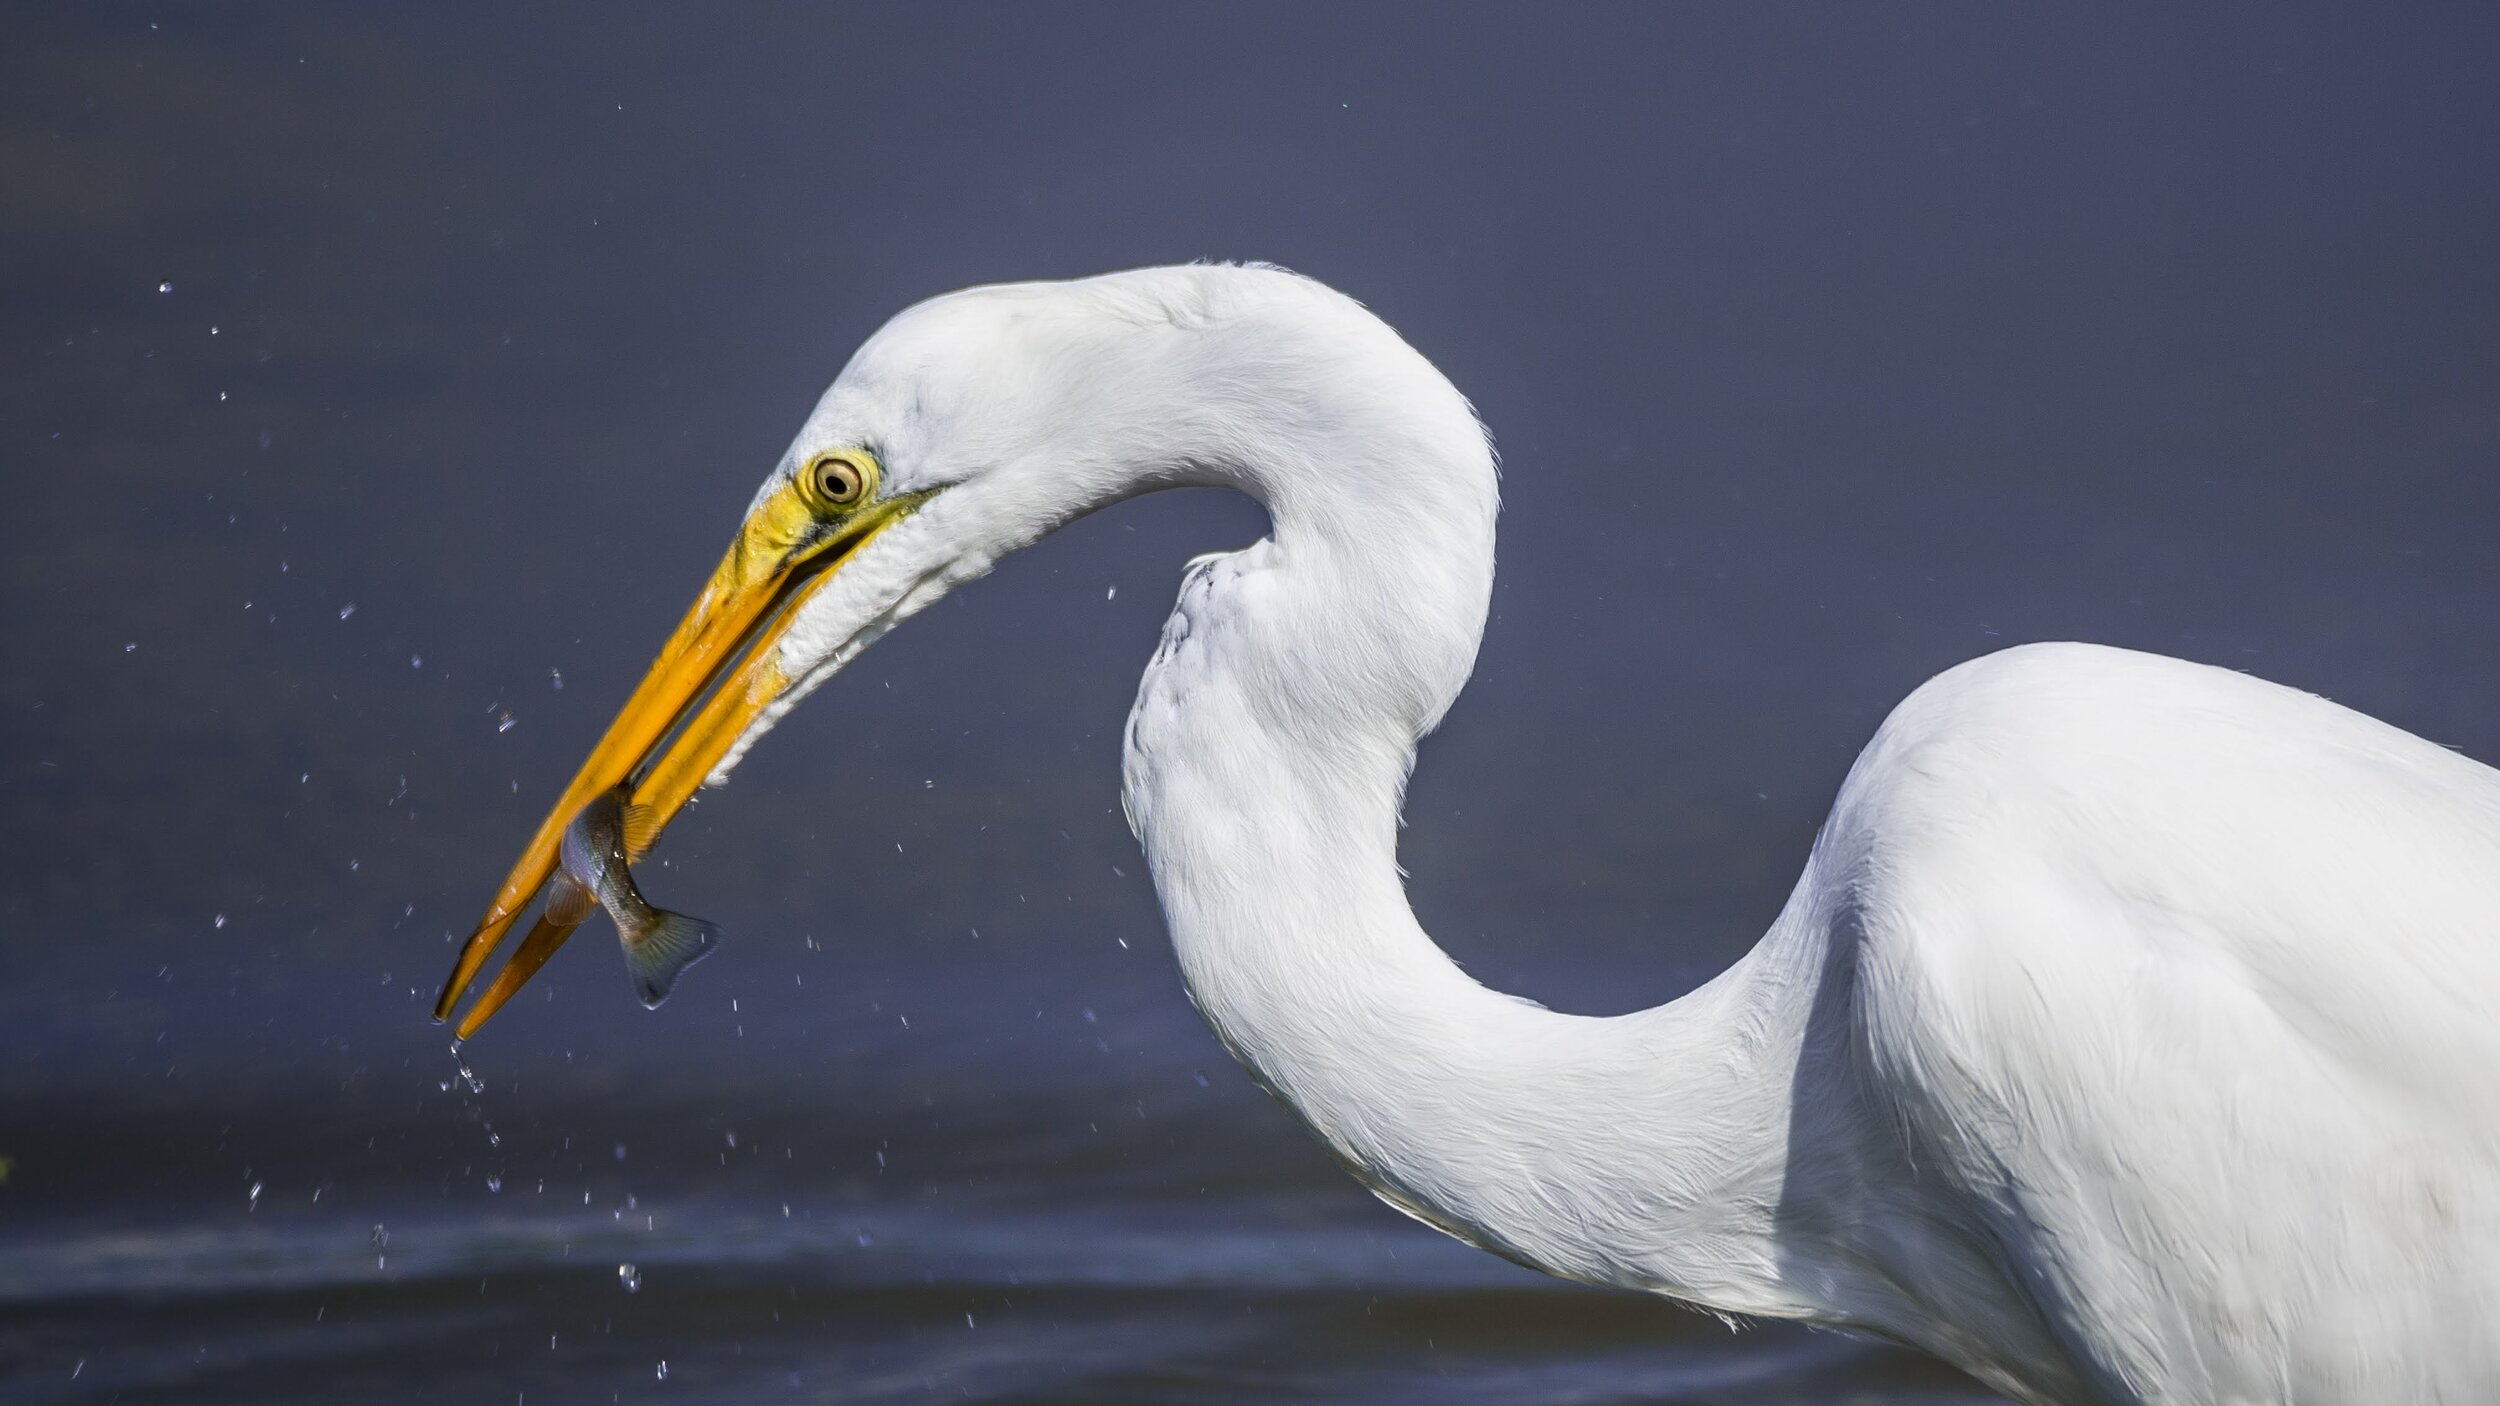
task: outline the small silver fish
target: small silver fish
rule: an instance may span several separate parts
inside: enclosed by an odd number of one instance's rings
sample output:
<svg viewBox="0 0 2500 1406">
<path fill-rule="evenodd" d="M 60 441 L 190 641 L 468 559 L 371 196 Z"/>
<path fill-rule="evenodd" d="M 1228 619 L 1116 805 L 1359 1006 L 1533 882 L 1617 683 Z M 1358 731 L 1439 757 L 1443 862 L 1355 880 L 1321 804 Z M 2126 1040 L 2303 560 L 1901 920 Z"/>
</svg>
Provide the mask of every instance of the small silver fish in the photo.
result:
<svg viewBox="0 0 2500 1406">
<path fill-rule="evenodd" d="M 551 880 L 546 916 L 569 926 L 585 920 L 594 905 L 603 907 L 617 927 L 636 994 L 647 1008 L 656 1008 L 668 995 L 680 973 L 715 948 L 720 930 L 712 923 L 650 905 L 637 890 L 628 865 L 628 835 L 636 826 L 635 808 L 627 803 L 628 788 L 620 784 L 591 801 L 576 816 L 563 834 L 559 868 Z"/>
</svg>

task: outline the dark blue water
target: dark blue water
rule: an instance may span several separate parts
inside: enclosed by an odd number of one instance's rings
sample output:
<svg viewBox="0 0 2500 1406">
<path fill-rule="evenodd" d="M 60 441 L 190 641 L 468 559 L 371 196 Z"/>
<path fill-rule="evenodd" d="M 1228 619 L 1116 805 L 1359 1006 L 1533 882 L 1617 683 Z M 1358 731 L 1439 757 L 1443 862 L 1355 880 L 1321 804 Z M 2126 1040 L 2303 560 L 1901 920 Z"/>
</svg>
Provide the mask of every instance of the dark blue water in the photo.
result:
<svg viewBox="0 0 2500 1406">
<path fill-rule="evenodd" d="M 1988 1400 L 1949 1372 L 1895 1349 L 1778 1326 L 1742 1330 L 1664 1303 L 1561 1285 L 1425 1231 L 1356 1190 L 1195 1029 L 1159 956 L 1078 960 L 1087 994 L 1042 980 L 1016 990 L 989 966 L 930 964 L 926 980 L 868 1000 L 841 989 L 846 963 L 791 946 L 750 956 L 734 1012 L 718 984 L 695 997 L 720 1009 L 653 1035 L 729 1050 L 698 1078 L 666 1058 L 468 1050 L 469 1081 L 451 1056 L 376 1070 L 339 1051 L 337 1084 L 214 1089 L 204 1101 L 143 1092 L 112 1111 L 35 1102 L 0 1277 L 0 1391 L 11 1401 L 661 1400 L 1943 1402 Z M 613 1008 L 622 978 L 606 971 L 514 1013 L 517 1024 L 571 1002 Z M 377 1016 L 409 1009 L 404 988 L 371 998 Z M 788 1000 L 759 991 L 758 966 L 792 989 Z M 810 974 L 826 999 L 797 999 Z"/>
<path fill-rule="evenodd" d="M 0 1397 L 12 1401 L 1912 1402 L 1979 1399 L 1952 1375 L 1884 1347 L 1556 1284 L 1444 1240 L 1371 1200 L 1231 1065 L 1187 1007 L 1116 799 L 1118 729 L 1184 560 L 1261 533 L 1257 510 L 1221 495 L 1163 495 L 1081 522 L 900 631 L 788 721 L 676 827 L 646 887 L 730 934 L 660 1013 L 640 1011 L 597 924 L 468 1050 L 469 1088 L 424 1009 L 493 883 L 678 616 L 802 414 L 859 340 L 899 306 L 955 285 L 1211 257 L 1282 261 L 1366 299 L 1454 377 L 1492 425 L 1506 465 L 1500 577 L 1477 679 L 1421 758 L 1402 855 L 1424 924 L 1482 979 L 1566 1010 L 1623 1011 L 1674 998 L 1740 954 L 1776 910 L 1855 751 L 1894 702 L 1938 669 L 2019 640 L 2074 638 L 2160 650 L 2316 690 L 2485 760 L 2500 758 L 2500 89 L 2494 16 L 2287 9 L 2154 15 L 1761 6 L 1491 8 L 640 7 L 18 7 L 0 18 L 0 1307 Z"/>
</svg>

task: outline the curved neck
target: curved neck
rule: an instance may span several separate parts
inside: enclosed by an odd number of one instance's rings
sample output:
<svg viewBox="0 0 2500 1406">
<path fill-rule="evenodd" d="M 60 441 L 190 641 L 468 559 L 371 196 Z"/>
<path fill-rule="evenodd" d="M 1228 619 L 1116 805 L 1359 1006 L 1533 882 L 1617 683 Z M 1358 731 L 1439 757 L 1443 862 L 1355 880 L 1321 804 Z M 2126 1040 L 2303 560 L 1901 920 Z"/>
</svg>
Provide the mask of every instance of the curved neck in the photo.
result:
<svg viewBox="0 0 2500 1406">
<path fill-rule="evenodd" d="M 1189 993 L 1224 1043 L 1352 1172 L 1392 1204 L 1470 1243 L 1566 1278 L 1667 1292 L 1720 1309 L 1770 1316 L 1827 1316 L 1823 1298 L 1790 1283 L 1789 1114 L 1806 1022 L 1769 995 L 1799 985 L 1774 973 L 1800 949 L 1775 939 L 1713 983 L 1665 1007 L 1618 1018 L 1559 1014 L 1480 985 L 1457 967 L 1417 924 L 1398 880 L 1394 772 L 1354 773 L 1253 722 L 1255 707 L 1219 682 L 1202 679 L 1159 720 L 1133 732 L 1129 796 Z M 1151 683 L 1140 710 L 1166 707 Z"/>
<path fill-rule="evenodd" d="M 1227 475 L 1270 505 L 1272 538 L 1193 565 L 1131 715 L 1125 790 L 1192 997 L 1229 1048 L 1363 1180 L 1393 1204 L 1469 1242 L 1567 1278 L 1656 1289 L 1734 1312 L 1828 1318 L 1827 1295 L 1797 1277 L 1789 1115 L 1808 1024 L 1796 994 L 1812 985 L 1822 948 L 1802 915 L 1784 922 L 1745 963 L 1674 1004 L 1621 1018 L 1566 1016 L 1487 989 L 1464 974 L 1419 928 L 1403 891 L 1396 851 L 1401 793 L 1418 739 L 1437 722 L 1471 669 L 1492 578 L 1493 463 L 1465 403 L 1425 365 L 1436 394 L 1336 397 L 1320 413 L 1297 407 L 1295 433 L 1260 436 L 1271 456 Z"/>
</svg>

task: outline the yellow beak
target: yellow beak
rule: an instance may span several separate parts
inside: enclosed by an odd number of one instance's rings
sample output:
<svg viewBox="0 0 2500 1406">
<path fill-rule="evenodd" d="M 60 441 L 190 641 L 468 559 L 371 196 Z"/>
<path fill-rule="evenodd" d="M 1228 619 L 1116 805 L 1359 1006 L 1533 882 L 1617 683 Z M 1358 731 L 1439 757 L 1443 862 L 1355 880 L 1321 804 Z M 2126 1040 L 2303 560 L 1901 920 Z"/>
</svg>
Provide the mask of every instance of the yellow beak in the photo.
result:
<svg viewBox="0 0 2500 1406">
<path fill-rule="evenodd" d="M 564 831 L 582 807 L 608 789 L 633 777 L 627 847 L 629 861 L 639 859 L 751 723 L 788 688 L 775 647 L 802 604 L 831 580 L 840 563 L 919 504 L 919 496 L 868 500 L 854 510 L 830 515 L 811 504 L 795 481 L 783 483 L 751 514 L 703 591 L 524 850 L 464 947 L 433 1011 L 436 1021 L 445 1021 L 462 993 L 555 869 Z M 569 912 L 543 915 L 498 978 L 458 1023 L 457 1038 L 468 1038 L 536 972 L 588 914 Z"/>
</svg>

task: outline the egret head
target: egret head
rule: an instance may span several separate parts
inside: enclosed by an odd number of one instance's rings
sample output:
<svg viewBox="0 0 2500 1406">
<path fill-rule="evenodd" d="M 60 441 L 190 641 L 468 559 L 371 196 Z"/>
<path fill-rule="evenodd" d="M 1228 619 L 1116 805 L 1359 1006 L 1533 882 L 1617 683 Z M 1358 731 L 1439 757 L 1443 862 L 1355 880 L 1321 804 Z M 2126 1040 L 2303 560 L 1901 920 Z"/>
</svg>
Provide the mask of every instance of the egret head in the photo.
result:
<svg viewBox="0 0 2500 1406">
<path fill-rule="evenodd" d="M 1141 424 L 1132 407 L 1150 403 L 1149 383 L 1177 374 L 1155 335 L 1207 317 L 1208 270 L 1176 269 L 1073 283 L 970 288 L 903 311 L 864 344 L 829 388 L 758 490 L 726 553 L 641 682 L 533 837 L 462 952 L 434 1012 L 441 1020 L 552 872 L 565 827 L 590 799 L 623 782 L 632 786 L 627 848 L 638 859 L 702 782 L 718 779 L 783 712 L 896 623 L 1065 521 L 1159 481 L 1191 481 L 1187 452 L 1171 453 L 1172 427 Z M 464 1038 L 516 992 L 572 930 L 545 918 L 458 1027 Z"/>
<path fill-rule="evenodd" d="M 1390 404 L 1445 397 L 1481 460 L 1484 446 L 1454 389 L 1381 322 L 1325 287 L 1277 270 L 1190 265 L 1086 280 L 976 288 L 929 300 L 899 314 L 866 342 L 839 375 L 760 487 L 726 554 L 647 674 L 525 849 L 461 956 L 435 1010 L 442 1019 L 552 871 L 564 828 L 588 801 L 622 782 L 632 787 L 625 847 L 637 859 L 702 783 L 718 780 L 785 711 L 894 625 L 1063 523 L 1123 497 L 1162 486 L 1231 482 L 1283 511 L 1292 495 L 1327 495 L 1340 472 L 1261 478 L 1262 467 L 1297 460 L 1340 468 L 1353 451 L 1331 444 L 1331 411 L 1355 386 Z M 517 990 L 571 930 L 544 918 L 459 1027 L 464 1038 Z"/>
</svg>

